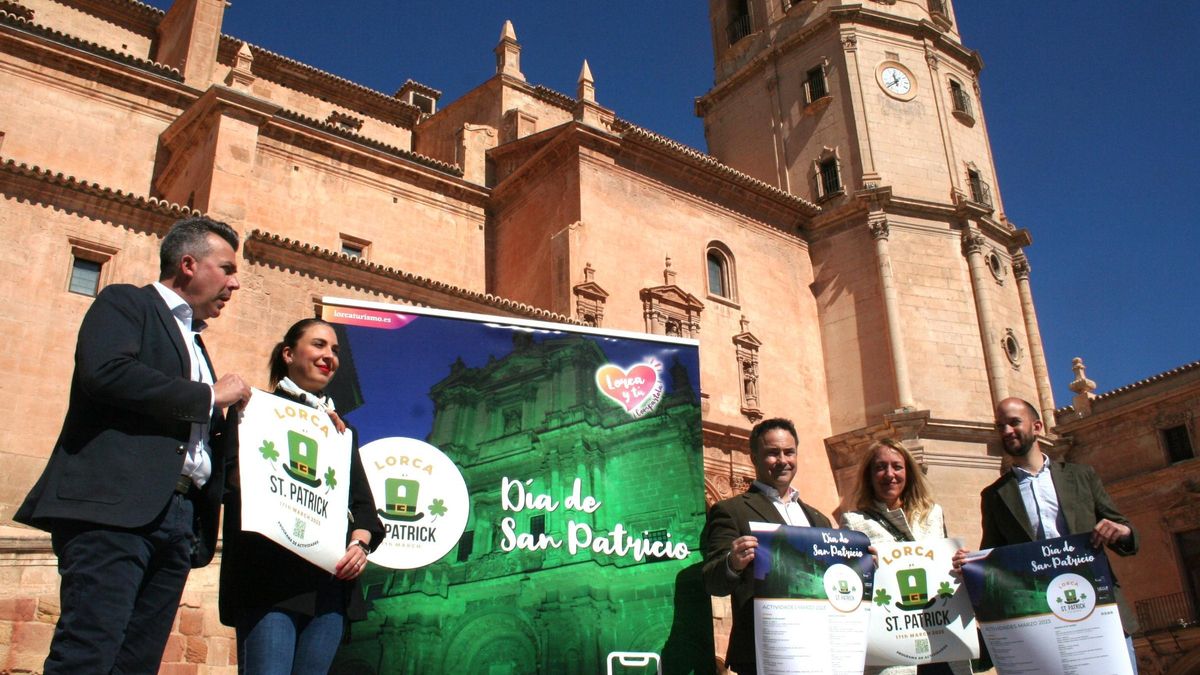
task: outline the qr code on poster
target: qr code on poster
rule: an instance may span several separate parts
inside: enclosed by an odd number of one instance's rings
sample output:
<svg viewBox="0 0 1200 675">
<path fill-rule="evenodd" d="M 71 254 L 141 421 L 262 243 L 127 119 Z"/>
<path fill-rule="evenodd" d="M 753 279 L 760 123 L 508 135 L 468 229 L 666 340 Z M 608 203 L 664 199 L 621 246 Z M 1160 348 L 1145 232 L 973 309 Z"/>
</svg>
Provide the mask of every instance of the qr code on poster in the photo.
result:
<svg viewBox="0 0 1200 675">
<path fill-rule="evenodd" d="M 305 535 L 305 523 L 302 519 L 297 518 L 294 523 L 293 536 L 299 539 L 303 539 Z"/>
<path fill-rule="evenodd" d="M 920 638 L 916 640 L 915 650 L 917 654 L 926 654 L 930 653 L 930 644 L 928 638 Z"/>
</svg>

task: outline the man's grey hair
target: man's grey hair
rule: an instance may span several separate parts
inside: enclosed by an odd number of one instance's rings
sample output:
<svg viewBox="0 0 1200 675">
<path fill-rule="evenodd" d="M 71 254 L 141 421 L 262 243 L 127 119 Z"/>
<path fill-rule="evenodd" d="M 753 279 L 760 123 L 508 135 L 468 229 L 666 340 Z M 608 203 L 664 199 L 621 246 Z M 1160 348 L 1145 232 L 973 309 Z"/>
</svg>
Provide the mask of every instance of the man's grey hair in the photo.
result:
<svg viewBox="0 0 1200 675">
<path fill-rule="evenodd" d="M 210 232 L 227 241 L 235 252 L 239 246 L 239 237 L 236 231 L 226 223 L 200 216 L 180 220 L 175 223 L 164 238 L 160 248 L 160 278 L 167 278 L 173 275 L 183 257 L 189 255 L 198 259 L 203 258 L 212 250 L 207 236 Z"/>
</svg>

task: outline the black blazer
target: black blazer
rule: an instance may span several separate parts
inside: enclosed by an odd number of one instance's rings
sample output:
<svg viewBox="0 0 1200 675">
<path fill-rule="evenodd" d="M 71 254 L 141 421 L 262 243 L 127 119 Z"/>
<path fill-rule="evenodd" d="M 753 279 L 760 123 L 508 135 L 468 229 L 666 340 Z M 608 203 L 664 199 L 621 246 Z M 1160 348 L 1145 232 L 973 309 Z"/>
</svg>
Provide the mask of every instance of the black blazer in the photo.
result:
<svg viewBox="0 0 1200 675">
<path fill-rule="evenodd" d="M 366 619 L 366 606 L 357 579 L 349 582 L 337 580 L 329 573 L 257 533 L 241 531 L 241 492 L 232 487 L 226 494 L 219 595 L 220 620 L 223 624 L 236 627 L 241 619 L 271 609 L 287 610 L 310 616 L 332 609 L 343 612 L 349 620 Z M 370 531 L 372 552 L 381 543 L 385 533 L 358 450 L 357 436 L 353 428 L 348 426 L 347 433 L 353 433 L 347 539 L 354 528 Z M 321 599 L 336 597 L 336 607 L 318 606 Z M 296 400 L 285 392 L 276 389 L 275 395 Z M 230 454 L 230 463 L 237 461 L 236 450 Z"/>
<path fill-rule="evenodd" d="M 1106 519 L 1131 527 L 1130 540 L 1108 547 L 1120 556 L 1134 555 L 1139 549 L 1138 533 L 1121 513 L 1103 487 L 1099 478 L 1090 466 L 1063 462 L 1052 462 L 1048 466 L 1063 515 L 1071 535 L 1091 532 L 1100 519 Z M 982 533 L 981 549 L 1034 541 L 1034 535 L 1015 476 L 1010 470 L 981 492 Z M 1125 633 L 1131 634 L 1137 630 L 1136 615 L 1125 602 L 1118 583 L 1115 591 Z"/>
<path fill-rule="evenodd" d="M 755 665 L 755 645 L 753 605 L 754 587 L 752 564 L 735 578 L 731 577 L 726 560 L 735 538 L 751 534 L 749 525 L 750 521 L 786 524 L 769 497 L 752 487 L 747 492 L 714 504 L 709 511 L 701 540 L 704 553 L 703 576 L 707 591 L 712 595 L 723 596 L 732 594 L 733 623 L 726 658 L 726 665 Z M 830 521 L 817 510 L 802 502 L 801 506 L 812 527 L 831 528 Z"/>
<path fill-rule="evenodd" d="M 101 291 L 85 315 L 78 336 L 68 410 L 61 431 L 44 472 L 12 519 L 49 531 L 64 520 L 128 528 L 142 527 L 157 517 L 172 496 L 181 473 L 193 424 L 209 421 L 213 474 L 197 499 L 196 518 L 197 544 L 192 556 L 193 568 L 208 564 L 215 549 L 223 477 L 224 417 L 211 409 L 211 386 L 190 380 L 190 353 L 166 304 L 152 285 L 139 288 L 129 285 L 110 285 Z"/>
</svg>

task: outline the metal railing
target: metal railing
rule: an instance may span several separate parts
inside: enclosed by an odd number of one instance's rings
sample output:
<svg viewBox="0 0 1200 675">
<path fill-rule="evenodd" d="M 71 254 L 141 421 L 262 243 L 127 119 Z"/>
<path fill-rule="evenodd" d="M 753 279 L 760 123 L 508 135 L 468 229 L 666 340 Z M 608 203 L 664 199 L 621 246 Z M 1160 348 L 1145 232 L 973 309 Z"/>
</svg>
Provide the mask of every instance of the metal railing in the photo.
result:
<svg viewBox="0 0 1200 675">
<path fill-rule="evenodd" d="M 953 101 L 954 111 L 969 116 L 973 116 L 970 97 L 960 86 L 952 86 L 951 90 Z"/>
<path fill-rule="evenodd" d="M 989 185 L 973 176 L 970 182 L 971 197 L 971 201 L 989 207 L 993 206 Z"/>
<path fill-rule="evenodd" d="M 726 30 L 729 44 L 732 45 L 749 35 L 751 31 L 750 15 L 746 14 L 734 18 L 727 26 Z"/>
<path fill-rule="evenodd" d="M 1140 632 L 1146 632 L 1170 628 L 1183 628 L 1200 625 L 1196 612 L 1191 606 L 1185 593 L 1176 593 L 1142 600 L 1135 603 L 1135 607 L 1138 618 Z"/>
</svg>

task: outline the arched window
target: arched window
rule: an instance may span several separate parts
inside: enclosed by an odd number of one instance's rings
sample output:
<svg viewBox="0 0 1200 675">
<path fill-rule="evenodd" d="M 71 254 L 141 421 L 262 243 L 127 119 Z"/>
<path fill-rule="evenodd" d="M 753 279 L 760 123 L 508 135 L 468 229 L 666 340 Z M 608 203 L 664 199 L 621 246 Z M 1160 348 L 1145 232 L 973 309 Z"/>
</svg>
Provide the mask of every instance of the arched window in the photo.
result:
<svg viewBox="0 0 1200 675">
<path fill-rule="evenodd" d="M 736 283 L 732 253 L 725 245 L 717 241 L 709 242 L 706 252 L 706 261 L 707 287 L 709 295 L 736 302 Z"/>
</svg>

